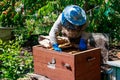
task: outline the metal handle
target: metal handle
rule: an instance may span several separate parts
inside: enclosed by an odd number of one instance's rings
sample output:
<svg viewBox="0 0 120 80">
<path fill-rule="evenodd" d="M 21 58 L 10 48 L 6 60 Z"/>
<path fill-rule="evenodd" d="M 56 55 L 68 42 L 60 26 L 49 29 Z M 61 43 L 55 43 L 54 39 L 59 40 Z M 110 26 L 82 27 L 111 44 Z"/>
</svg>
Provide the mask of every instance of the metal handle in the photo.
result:
<svg viewBox="0 0 120 80">
<path fill-rule="evenodd" d="M 53 69 L 55 69 L 56 62 L 55 58 L 52 58 L 51 62 L 48 62 L 47 67 Z"/>
<path fill-rule="evenodd" d="M 70 64 L 66 63 L 64 65 L 68 70 L 72 71 Z"/>
<path fill-rule="evenodd" d="M 71 66 L 67 63 L 66 63 L 63 65 L 67 68 Z"/>
</svg>

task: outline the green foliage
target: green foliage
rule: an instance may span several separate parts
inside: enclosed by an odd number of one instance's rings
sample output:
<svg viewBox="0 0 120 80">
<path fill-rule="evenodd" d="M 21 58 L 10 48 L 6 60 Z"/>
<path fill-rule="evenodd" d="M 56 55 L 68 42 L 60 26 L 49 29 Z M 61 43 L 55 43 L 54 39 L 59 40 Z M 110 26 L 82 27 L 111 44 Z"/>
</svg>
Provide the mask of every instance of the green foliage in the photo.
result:
<svg viewBox="0 0 120 80">
<path fill-rule="evenodd" d="M 0 79 L 15 80 L 20 77 L 21 77 L 25 74 L 31 71 L 33 71 L 32 57 L 31 54 L 26 51 L 21 51 L 22 49 L 19 44 L 18 41 L 14 41 L 4 42 L 1 40 L 0 41 L 0 72 L 1 70 L 0 75 Z"/>
<path fill-rule="evenodd" d="M 120 4 L 119 0 L 107 0 L 109 1 L 105 2 L 104 1 L 97 6 L 99 7 L 94 7 L 94 8 L 90 10 L 88 15 L 90 23 L 88 29 L 88 31 L 93 32 L 108 33 L 110 35 L 111 41 L 114 45 L 118 45 L 117 44 L 120 40 L 120 34 L 119 36 L 120 32 L 120 21 L 119 23 L 120 17 L 120 7 L 116 7 L 116 5 Z"/>
<path fill-rule="evenodd" d="M 24 18 L 23 11 L 24 13 L 23 8 L 23 4 L 19 1 L 18 0 L 15 4 L 15 0 L 2 0 L 4 1 L 0 1 L 0 12 L 1 10 L 0 15 L 0 26 L 5 27 L 14 27 L 20 25 L 18 26 L 23 26 Z"/>
<path fill-rule="evenodd" d="M 48 1 L 50 2 L 46 2 L 48 3 L 40 8 L 39 9 L 37 14 L 38 14 L 39 21 L 42 21 L 39 23 L 43 23 L 40 25 L 43 26 L 41 25 L 45 26 L 43 25 L 47 26 L 51 26 L 49 25 L 53 26 L 50 24 L 53 24 L 56 19 L 58 15 L 59 10 L 58 12 L 59 6 L 59 2 L 57 1 Z M 45 24 L 46 24 L 47 25 L 45 25 Z"/>
</svg>

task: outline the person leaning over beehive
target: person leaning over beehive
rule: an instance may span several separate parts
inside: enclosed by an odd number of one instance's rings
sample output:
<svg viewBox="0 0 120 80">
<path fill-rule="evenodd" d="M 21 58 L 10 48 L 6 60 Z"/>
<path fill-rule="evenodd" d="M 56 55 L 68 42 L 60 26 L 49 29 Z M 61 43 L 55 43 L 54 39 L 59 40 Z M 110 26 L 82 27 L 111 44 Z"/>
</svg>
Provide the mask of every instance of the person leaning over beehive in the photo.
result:
<svg viewBox="0 0 120 80">
<path fill-rule="evenodd" d="M 59 16 L 53 25 L 53 26 L 50 31 L 49 35 L 50 37 L 50 41 L 54 50 L 57 51 L 62 51 L 60 47 L 58 46 L 59 44 L 57 42 L 57 36 L 59 35 L 60 31 L 64 37 L 65 35 L 69 40 L 71 44 L 78 44 L 78 49 L 82 50 L 86 50 L 87 49 L 87 45 L 85 36 L 82 36 L 82 34 L 85 30 L 87 26 L 87 22 L 86 15 L 85 11 L 80 7 L 76 5 L 70 5 L 68 6 L 67 6 Z"/>
</svg>

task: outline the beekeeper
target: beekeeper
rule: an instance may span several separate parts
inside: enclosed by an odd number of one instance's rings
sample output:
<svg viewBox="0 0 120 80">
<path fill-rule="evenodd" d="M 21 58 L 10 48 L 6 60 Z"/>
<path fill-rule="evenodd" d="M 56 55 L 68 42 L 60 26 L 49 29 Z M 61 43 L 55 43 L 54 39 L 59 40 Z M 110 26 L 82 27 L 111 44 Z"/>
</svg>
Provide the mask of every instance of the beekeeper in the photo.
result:
<svg viewBox="0 0 120 80">
<path fill-rule="evenodd" d="M 86 28 L 87 27 L 87 23 L 86 14 L 84 10 L 80 7 L 76 5 L 71 5 L 67 6 L 59 16 L 53 25 L 51 29 L 49 34 L 50 38 L 50 41 L 54 50 L 57 51 L 62 51 L 60 47 L 59 46 L 58 42 L 57 41 L 57 35 L 58 37 L 59 33 L 62 33 L 62 35 L 67 37 L 69 39 L 70 43 L 78 44 L 78 48 L 81 50 L 85 50 L 87 49 L 87 45 L 86 40 L 84 35 L 82 35 L 82 34 Z"/>
</svg>

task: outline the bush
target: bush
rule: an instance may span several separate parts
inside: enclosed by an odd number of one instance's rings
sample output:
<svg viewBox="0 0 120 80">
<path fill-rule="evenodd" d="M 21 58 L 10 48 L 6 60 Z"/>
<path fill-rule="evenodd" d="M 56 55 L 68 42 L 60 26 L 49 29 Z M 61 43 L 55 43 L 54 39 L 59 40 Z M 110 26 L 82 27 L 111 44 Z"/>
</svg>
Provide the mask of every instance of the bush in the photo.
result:
<svg viewBox="0 0 120 80">
<path fill-rule="evenodd" d="M 4 42 L 1 40 L 0 41 L 0 72 L 1 70 L 0 75 L 0 79 L 16 80 L 17 78 L 21 77 L 25 74 L 29 72 L 32 72 L 33 70 L 33 63 L 31 54 L 26 51 L 21 51 L 22 49 L 19 44 L 18 41 L 14 41 Z"/>
<path fill-rule="evenodd" d="M 95 5 L 98 7 L 94 7 L 94 8 L 90 10 L 90 14 L 88 14 L 90 23 L 88 30 L 88 31 L 92 32 L 107 33 L 110 35 L 112 45 L 117 45 L 120 40 L 120 34 L 119 36 L 120 32 L 120 21 L 119 23 L 120 17 L 120 7 L 118 7 L 115 6 L 117 5 L 119 6 L 120 2 L 119 0 L 108 0 L 107 2 L 103 1 L 102 2 L 102 3 L 98 5 L 99 4 Z"/>
</svg>

